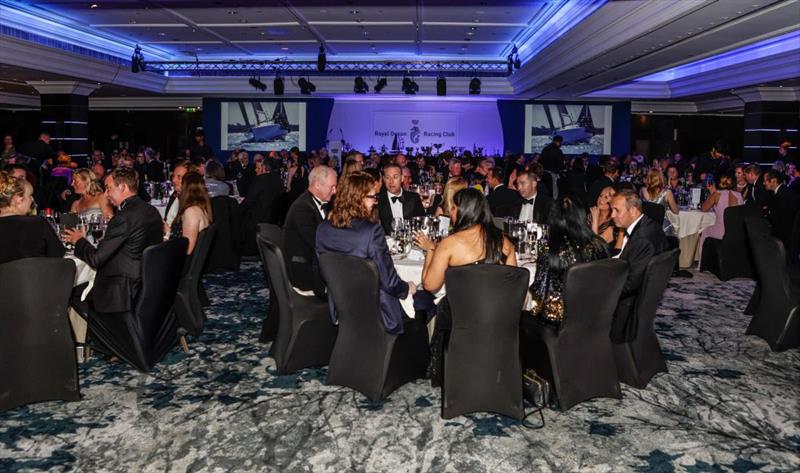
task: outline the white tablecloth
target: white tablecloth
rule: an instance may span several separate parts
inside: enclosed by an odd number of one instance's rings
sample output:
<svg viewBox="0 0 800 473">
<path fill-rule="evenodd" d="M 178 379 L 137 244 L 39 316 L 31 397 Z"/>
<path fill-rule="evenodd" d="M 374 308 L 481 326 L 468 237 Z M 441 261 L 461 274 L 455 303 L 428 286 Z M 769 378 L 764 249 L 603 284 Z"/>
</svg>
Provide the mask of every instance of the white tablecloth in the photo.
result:
<svg viewBox="0 0 800 473">
<path fill-rule="evenodd" d="M 704 212 L 697 210 L 682 210 L 676 215 L 667 209 L 666 216 L 675 229 L 678 238 L 681 239 L 692 235 L 701 233 L 706 228 L 714 225 L 716 218 L 714 212 Z"/>
<path fill-rule="evenodd" d="M 81 301 L 85 300 L 93 285 L 96 274 L 95 270 L 82 260 L 78 258 L 71 253 L 67 253 L 64 257 L 72 260 L 76 266 L 76 273 L 73 288 L 85 283 L 89 283 L 81 295 Z"/>
</svg>

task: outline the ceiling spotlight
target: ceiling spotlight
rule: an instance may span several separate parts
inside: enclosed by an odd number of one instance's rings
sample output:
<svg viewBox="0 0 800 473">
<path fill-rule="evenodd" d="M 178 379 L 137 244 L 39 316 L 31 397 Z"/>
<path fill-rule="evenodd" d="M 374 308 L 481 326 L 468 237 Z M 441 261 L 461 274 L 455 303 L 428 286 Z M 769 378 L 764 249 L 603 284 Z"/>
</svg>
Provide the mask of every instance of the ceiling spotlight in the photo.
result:
<svg viewBox="0 0 800 473">
<path fill-rule="evenodd" d="M 325 70 L 326 66 L 326 54 L 324 46 L 321 44 L 319 47 L 319 51 L 317 61 L 317 69 L 321 72 Z"/>
<path fill-rule="evenodd" d="M 377 82 L 374 88 L 375 93 L 379 93 L 387 86 L 388 82 L 387 78 L 380 78 Z"/>
<path fill-rule="evenodd" d="M 277 73 L 276 71 L 276 76 L 273 82 L 274 94 L 275 95 L 283 95 L 284 93 L 284 82 L 279 71 Z"/>
<path fill-rule="evenodd" d="M 404 93 L 408 95 L 413 95 L 420 90 L 418 84 L 408 77 L 404 77 L 402 81 L 402 85 L 401 89 Z"/>
<path fill-rule="evenodd" d="M 253 76 L 248 81 L 251 86 L 263 92 L 266 91 L 267 87 L 260 79 L 259 77 L 257 80 L 255 76 Z"/>
<path fill-rule="evenodd" d="M 142 72 L 146 71 L 146 66 L 142 52 L 140 47 L 137 43 L 134 52 L 131 58 L 131 72 L 134 73 Z"/>
<path fill-rule="evenodd" d="M 298 86 L 300 87 L 300 91 L 302 95 L 309 95 L 316 90 L 315 85 L 305 78 L 300 78 L 298 81 Z"/>
<path fill-rule="evenodd" d="M 99 7 L 100 6 L 96 3 L 92 3 L 91 5 L 90 3 L 90 9 L 95 9 Z"/>
<path fill-rule="evenodd" d="M 511 53 L 514 57 L 514 59 L 513 64 L 515 69 L 520 69 L 521 67 L 521 62 L 516 45 L 514 45 Z"/>
<path fill-rule="evenodd" d="M 509 54 L 509 56 L 507 58 L 507 69 L 508 75 L 511 75 L 513 72 L 513 67 L 514 63 L 513 59 L 513 55 Z"/>
<path fill-rule="evenodd" d="M 369 91 L 369 87 L 365 80 L 361 76 L 357 76 L 354 81 L 354 93 L 359 94 L 364 94 Z M 376 87 L 377 89 L 377 84 Z"/>
<path fill-rule="evenodd" d="M 469 86 L 469 94 L 472 95 L 479 95 L 481 92 L 481 82 L 479 78 L 475 77 L 470 81 Z"/>
<path fill-rule="evenodd" d="M 445 74 L 439 73 L 438 78 L 437 76 L 436 84 L 437 96 L 446 96 L 446 79 L 444 75 Z"/>
</svg>

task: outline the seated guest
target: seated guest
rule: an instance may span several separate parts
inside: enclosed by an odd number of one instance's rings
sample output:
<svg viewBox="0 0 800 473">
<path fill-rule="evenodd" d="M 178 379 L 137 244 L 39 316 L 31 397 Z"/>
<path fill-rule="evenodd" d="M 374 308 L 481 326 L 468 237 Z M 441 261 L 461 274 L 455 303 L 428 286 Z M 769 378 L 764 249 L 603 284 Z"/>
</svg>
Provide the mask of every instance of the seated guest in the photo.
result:
<svg viewBox="0 0 800 473">
<path fill-rule="evenodd" d="M 179 161 L 175 166 L 172 173 L 171 180 L 173 187 L 173 192 L 169 197 L 165 211 L 164 221 L 167 226 L 171 226 L 176 217 L 179 209 L 179 198 L 181 191 L 183 178 L 194 166 L 187 161 Z"/>
<path fill-rule="evenodd" d="M 348 159 L 344 164 L 342 172 L 340 179 L 351 173 L 355 172 L 362 171 L 363 165 L 356 161 Z"/>
<path fill-rule="evenodd" d="M 776 171 L 771 169 L 764 172 L 763 177 L 764 190 L 770 194 L 766 200 L 767 210 L 767 216 L 772 228 L 772 235 L 782 241 L 788 256 L 790 249 L 794 247 L 792 240 L 792 232 L 795 219 L 800 209 L 800 194 L 798 194 L 784 184 L 781 175 Z"/>
<path fill-rule="evenodd" d="M 764 187 L 764 181 L 761 176 L 761 170 L 758 164 L 749 164 L 744 170 L 744 174 L 747 185 L 742 195 L 746 203 L 752 205 L 756 205 L 762 209 L 766 206 L 769 195 L 769 193 Z"/>
<path fill-rule="evenodd" d="M 340 182 L 336 198 L 329 219 L 318 226 L 316 237 L 316 254 L 335 253 L 355 256 L 371 260 L 377 267 L 379 276 L 381 319 L 386 332 L 395 334 L 404 333 L 404 325 L 414 320 L 404 316 L 400 300 L 416 292 L 416 284 L 403 281 L 396 272 L 386 241 L 386 237 L 380 225 L 369 220 L 378 197 L 374 192 L 375 182 L 369 174 L 357 171 L 348 175 Z"/>
<path fill-rule="evenodd" d="M 593 232 L 604 240 L 609 245 L 613 246 L 618 241 L 617 234 L 617 229 L 611 216 L 611 202 L 616 193 L 613 187 L 609 186 L 602 190 L 594 206 L 590 207 L 589 218 L 590 226 Z"/>
<path fill-rule="evenodd" d="M 213 198 L 219 196 L 230 196 L 233 192 L 232 186 L 225 181 L 225 171 L 223 165 L 218 161 L 211 159 L 205 164 L 205 184 L 208 191 L 208 195 Z"/>
<path fill-rule="evenodd" d="M 698 246 L 698 250 L 700 256 L 699 260 L 702 261 L 702 248 L 706 238 L 722 239 L 725 235 L 724 216 L 725 209 L 732 206 L 742 205 L 744 200 L 741 194 L 733 189 L 734 181 L 732 177 L 728 175 L 724 175 L 720 178 L 719 187 L 715 185 L 713 179 L 707 181 L 707 188 L 709 196 L 701 206 L 702 211 L 707 212 L 713 209 L 716 217 L 715 224 L 703 230 Z"/>
<path fill-rule="evenodd" d="M 54 230 L 43 218 L 30 215 L 33 202 L 32 194 L 33 189 L 28 181 L 16 177 L 5 171 L 0 171 L 0 264 L 23 258 L 36 257 L 63 257 L 65 250 Z"/>
<path fill-rule="evenodd" d="M 582 205 L 570 196 L 562 196 L 558 200 L 550 215 L 549 223 L 548 250 L 538 255 L 534 281 L 530 288 L 533 305 L 530 314 L 539 321 L 558 327 L 562 321 L 564 309 L 563 293 L 566 271 L 570 266 L 609 257 L 607 243 L 591 230 L 586 224 L 587 217 Z"/>
<path fill-rule="evenodd" d="M 432 294 L 436 294 L 444 284 L 446 271 L 449 267 L 476 264 L 501 264 L 516 266 L 515 248 L 511 242 L 493 223 L 493 217 L 486 199 L 478 189 L 466 188 L 455 194 L 449 215 L 454 222 L 452 233 L 437 245 L 421 232 L 415 236 L 415 242 L 426 254 L 423 268 L 422 281 L 424 289 Z M 446 297 L 438 304 L 434 333 L 431 343 L 431 360 L 428 372 L 433 386 L 439 386 L 442 381 L 443 351 L 448 339 L 452 321 L 449 304 Z"/>
<path fill-rule="evenodd" d="M 425 215 L 425 211 L 418 193 L 403 190 L 402 185 L 402 171 L 400 167 L 394 164 L 389 164 L 383 168 L 384 184 L 384 191 L 379 195 L 378 206 L 381 223 L 386 234 L 390 234 L 392 230 L 392 222 L 397 219 L 406 220 L 413 217 Z"/>
<path fill-rule="evenodd" d="M 294 287 L 304 291 L 313 290 L 316 295 L 322 297 L 324 293 L 324 285 L 320 277 L 316 257 L 316 248 L 315 244 L 318 225 L 324 221 L 330 209 L 330 202 L 337 189 L 337 179 L 335 171 L 331 168 L 326 166 L 320 166 L 315 168 L 310 172 L 308 189 L 301 194 L 291 205 L 285 220 L 283 231 L 281 248 L 283 253 L 290 282 Z"/>
<path fill-rule="evenodd" d="M 179 210 L 171 226 L 169 234 L 171 238 L 186 237 L 188 241 L 187 254 L 191 255 L 195 247 L 199 233 L 210 225 L 212 218 L 212 214 L 210 198 L 205 186 L 204 178 L 198 173 L 191 172 L 183 176 L 179 204 Z"/>
<path fill-rule="evenodd" d="M 444 187 L 441 195 L 441 199 L 435 210 L 434 215 L 438 217 L 443 216 L 450 218 L 452 223 L 454 221 L 450 214 L 450 209 L 454 207 L 453 198 L 457 192 L 468 187 L 467 181 L 461 177 L 450 177 Z"/>
<path fill-rule="evenodd" d="M 747 165 L 740 163 L 735 165 L 735 186 L 733 189 L 741 194 L 744 199 L 747 200 L 747 196 L 745 194 L 746 189 L 747 191 L 748 182 L 746 179 L 744 170 Z"/>
<path fill-rule="evenodd" d="M 677 195 L 683 186 L 677 166 L 673 164 L 669 164 L 666 170 L 667 180 L 666 184 L 666 188 L 672 191 L 673 197 Z"/>
<path fill-rule="evenodd" d="M 619 169 L 615 160 L 607 159 L 601 166 L 604 175 L 595 180 L 592 184 L 587 194 L 588 202 L 595 202 L 598 198 L 601 191 L 607 187 L 615 187 L 619 174 Z"/>
<path fill-rule="evenodd" d="M 521 221 L 532 221 L 542 223 L 547 223 L 551 208 L 554 204 L 552 198 L 548 195 L 538 191 L 539 177 L 537 174 L 531 171 L 525 171 L 518 174 L 516 185 L 520 198 L 511 209 L 510 216 Z"/>
<path fill-rule="evenodd" d="M 93 171 L 84 168 L 78 170 L 74 173 L 73 182 L 74 193 L 81 197 L 72 203 L 70 210 L 71 212 L 86 215 L 92 214 L 101 215 L 109 220 L 113 215 L 113 209 L 101 187 Z"/>
<path fill-rule="evenodd" d="M 520 201 L 520 194 L 516 190 L 510 189 L 503 183 L 503 172 L 499 167 L 495 167 L 488 170 L 486 180 L 490 190 L 488 197 L 488 201 L 493 216 L 502 218 L 512 216 L 516 217 L 516 215 L 512 215 L 514 210 Z"/>
<path fill-rule="evenodd" d="M 401 167 L 401 186 L 404 191 L 408 191 L 412 183 L 412 173 L 410 168 L 406 167 Z"/>
<path fill-rule="evenodd" d="M 644 181 L 644 186 L 641 190 L 641 196 L 644 201 L 655 203 L 663 206 L 674 214 L 678 214 L 679 210 L 673 194 L 670 189 L 666 186 L 663 174 L 658 169 L 651 169 L 648 173 Z"/>
<path fill-rule="evenodd" d="M 108 175 L 105 180 L 106 194 L 111 203 L 117 207 L 118 211 L 108 223 L 104 237 L 95 248 L 87 239 L 84 230 L 65 229 L 65 235 L 68 241 L 75 246 L 75 255 L 97 271 L 93 288 L 89 295 L 95 310 L 105 313 L 132 311 L 141 287 L 141 266 L 143 253 L 146 248 L 162 241 L 162 233 L 163 223 L 157 210 L 137 196 L 139 185 L 137 174 L 133 169 L 119 168 Z"/>
<path fill-rule="evenodd" d="M 625 231 L 621 249 L 619 253 L 613 257 L 628 261 L 630 269 L 612 321 L 611 340 L 615 343 L 621 343 L 632 340 L 636 336 L 637 322 L 633 312 L 635 302 L 642 284 L 646 267 L 652 257 L 664 251 L 667 247 L 666 237 L 660 225 L 642 213 L 642 201 L 635 191 L 627 190 L 618 191 L 611 203 L 612 215 L 615 225 Z"/>
</svg>

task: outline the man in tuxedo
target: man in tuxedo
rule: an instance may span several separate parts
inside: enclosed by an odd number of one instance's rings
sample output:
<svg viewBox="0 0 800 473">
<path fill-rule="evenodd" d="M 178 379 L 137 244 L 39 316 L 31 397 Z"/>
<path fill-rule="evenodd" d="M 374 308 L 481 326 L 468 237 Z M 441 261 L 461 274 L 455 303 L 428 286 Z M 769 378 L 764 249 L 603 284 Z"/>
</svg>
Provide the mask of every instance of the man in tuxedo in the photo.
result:
<svg viewBox="0 0 800 473">
<path fill-rule="evenodd" d="M 278 223 L 278 202 L 285 190 L 279 169 L 267 172 L 264 162 L 256 162 L 257 174 L 250 183 L 244 200 L 240 206 L 242 217 L 244 239 L 242 251 L 243 255 L 258 255 L 256 236 L 257 223 Z"/>
<path fill-rule="evenodd" d="M 164 216 L 164 221 L 167 225 L 171 226 L 177 215 L 179 208 L 179 198 L 182 187 L 182 178 L 189 172 L 191 165 L 188 161 L 180 161 L 175 165 L 171 179 L 173 187 L 173 193 L 169 196 Z"/>
<path fill-rule="evenodd" d="M 642 212 L 642 202 L 636 191 L 622 190 L 617 193 L 611 203 L 613 221 L 618 228 L 624 229 L 625 233 L 621 250 L 614 258 L 625 260 L 629 265 L 629 272 L 612 321 L 611 337 L 612 343 L 622 343 L 632 340 L 636 334 L 638 322 L 633 311 L 636 299 L 643 281 L 645 270 L 651 258 L 667 249 L 667 241 L 661 225 L 646 216 Z"/>
<path fill-rule="evenodd" d="M 603 189 L 607 187 L 616 187 L 617 179 L 619 175 L 619 168 L 615 160 L 608 159 L 600 166 L 603 172 L 603 176 L 595 180 L 592 184 L 587 194 L 587 199 L 586 206 L 589 207 L 595 206 L 598 199 Z"/>
<path fill-rule="evenodd" d="M 137 196 L 138 178 L 135 171 L 128 169 L 116 169 L 105 178 L 105 193 L 109 200 L 119 210 L 109 222 L 104 237 L 96 247 L 87 241 L 85 230 L 69 229 L 65 231 L 67 238 L 75 247 L 75 255 L 97 271 L 93 288 L 90 294 L 92 307 L 98 312 L 111 313 L 133 311 L 141 286 L 141 266 L 143 253 L 146 248 L 162 241 L 162 221 L 158 211 Z"/>
<path fill-rule="evenodd" d="M 554 201 L 550 196 L 538 191 L 539 179 L 538 175 L 532 171 L 524 171 L 517 175 L 516 187 L 519 192 L 520 197 L 510 209 L 511 212 L 509 216 L 522 221 L 533 221 L 539 223 L 547 223 L 551 210 L 554 205 Z"/>
<path fill-rule="evenodd" d="M 795 192 L 783 183 L 782 177 L 779 172 L 773 169 L 769 169 L 763 173 L 763 184 L 765 191 L 768 195 L 766 200 L 767 210 L 767 215 L 771 225 L 773 236 L 781 240 L 787 253 L 794 246 L 792 243 L 792 232 L 795 220 L 797 215 L 800 210 L 800 195 Z"/>
<path fill-rule="evenodd" d="M 487 199 L 493 216 L 504 218 L 518 215 L 513 215 L 515 208 L 519 205 L 521 198 L 519 192 L 509 188 L 503 184 L 504 175 L 501 169 L 497 167 L 490 169 L 487 175 L 487 181 L 490 191 Z"/>
<path fill-rule="evenodd" d="M 394 164 L 388 164 L 383 170 L 384 185 L 378 200 L 378 206 L 381 223 L 387 235 L 391 233 L 392 229 L 392 222 L 397 219 L 409 219 L 413 217 L 425 215 L 425 210 L 422 204 L 420 196 L 417 193 L 403 190 L 402 185 L 402 171 L 400 167 Z"/>
<path fill-rule="evenodd" d="M 292 204 L 287 214 L 283 230 L 281 249 L 282 249 L 289 278 L 291 285 L 303 291 L 313 290 L 316 295 L 322 297 L 324 293 L 324 284 L 319 273 L 315 247 L 317 226 L 326 218 L 331 206 L 330 202 L 336 191 L 337 178 L 336 173 L 333 169 L 327 166 L 317 166 L 309 174 L 309 187 Z"/>
<path fill-rule="evenodd" d="M 764 180 L 761 174 L 761 170 L 758 164 L 751 164 L 743 169 L 747 185 L 744 190 L 744 194 L 747 204 L 758 206 L 760 209 L 764 209 L 767 205 L 770 194 L 764 187 Z"/>
<path fill-rule="evenodd" d="M 38 173 L 38 166 L 40 165 L 48 167 L 55 165 L 56 153 L 50 144 L 50 134 L 46 132 L 41 132 L 37 140 L 23 144 L 17 151 L 18 153 L 28 157 L 33 158 L 38 161 L 36 168 L 33 172 Z"/>
</svg>

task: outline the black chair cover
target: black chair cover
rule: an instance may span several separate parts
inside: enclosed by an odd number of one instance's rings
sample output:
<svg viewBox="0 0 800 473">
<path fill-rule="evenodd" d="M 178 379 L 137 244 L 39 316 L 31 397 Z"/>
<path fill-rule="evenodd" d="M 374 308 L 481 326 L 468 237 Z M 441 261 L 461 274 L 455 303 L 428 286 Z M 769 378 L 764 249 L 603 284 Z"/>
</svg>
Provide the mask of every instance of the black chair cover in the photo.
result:
<svg viewBox="0 0 800 473">
<path fill-rule="evenodd" d="M 172 310 L 186 257 L 188 242 L 185 238 L 176 238 L 148 248 L 144 251 L 142 263 L 142 287 L 134 312 L 112 313 L 101 313 L 90 309 L 89 322 L 89 331 L 93 342 L 99 342 L 101 346 L 139 370 L 147 372 L 178 342 L 177 321 Z"/>
<path fill-rule="evenodd" d="M 664 205 L 651 202 L 643 201 L 642 204 L 642 213 L 660 225 L 662 225 L 665 217 L 666 209 Z"/>
<path fill-rule="evenodd" d="M 268 275 L 266 269 L 266 265 L 264 265 L 264 269 L 270 296 L 268 308 L 266 316 L 262 326 L 262 330 L 258 340 L 262 343 L 274 341 L 277 334 L 279 322 L 279 314 L 278 305 L 273 296 L 274 292 Z M 280 244 L 282 239 L 282 230 L 278 225 L 266 223 L 259 223 L 257 227 L 258 236 L 262 237 L 269 242 L 280 248 Z M 264 261 L 264 256 L 260 246 L 258 246 L 259 257 Z"/>
<path fill-rule="evenodd" d="M 755 259 L 755 265 L 761 294 L 756 311 L 745 334 L 759 336 L 768 343 L 772 351 L 782 351 L 800 346 L 800 279 L 796 274 L 790 275 L 785 258 L 785 254 L 782 242 L 763 231 L 763 225 L 759 225 L 756 219 L 747 218 L 746 223 L 748 237 Z"/>
<path fill-rule="evenodd" d="M 297 293 L 290 285 L 280 248 L 259 235 L 258 242 L 269 282 L 271 304 L 276 304 L 279 317 L 277 332 L 269 354 L 275 358 L 278 374 L 287 374 L 307 367 L 328 365 L 338 329 L 331 321 L 328 303 L 314 296 L 304 296 Z"/>
<path fill-rule="evenodd" d="M 724 213 L 725 236 L 721 239 L 707 238 L 704 242 L 700 267 L 700 271 L 709 271 L 716 275 L 720 280 L 725 281 L 734 278 L 754 278 L 752 262 L 752 256 L 747 245 L 747 239 L 744 224 L 744 218 L 760 218 L 760 210 L 755 206 L 741 205 L 727 208 Z"/>
<path fill-rule="evenodd" d="M 558 330 L 524 316 L 522 325 L 524 364 L 536 370 L 539 375 L 551 380 L 561 409 L 566 410 L 581 402 L 597 397 L 622 398 L 612 345 L 609 335 L 614 312 L 628 273 L 628 267 L 625 261 L 614 259 L 607 259 L 573 266 L 567 271 L 563 296 L 565 305 L 563 322 Z"/>
<path fill-rule="evenodd" d="M 174 310 L 178 321 L 179 333 L 188 333 L 194 336 L 199 336 L 202 332 L 206 317 L 201 299 L 202 277 L 202 271 L 208 256 L 216 231 L 216 224 L 212 224 L 200 232 L 193 253 L 189 256 L 187 267 L 179 284 L 174 305 Z"/>
<path fill-rule="evenodd" d="M 379 278 L 376 266 L 370 261 L 358 257 L 329 253 L 320 255 L 320 269 L 335 307 L 339 324 L 339 333 L 331 355 L 326 384 L 349 387 L 363 394 L 371 401 L 376 402 L 384 399 L 402 385 L 424 376 L 428 361 L 429 348 L 425 326 L 411 318 L 404 326 L 404 333 L 399 335 L 386 333 L 381 321 L 379 301 Z"/>
<path fill-rule="evenodd" d="M 756 284 L 754 291 L 744 311 L 745 315 L 755 315 L 761 295 L 761 283 L 755 268 L 755 254 L 748 236 L 747 243 L 748 253 L 751 259 L 751 263 L 754 271 L 754 277 Z M 767 219 L 760 215 L 747 218 L 744 225 L 747 236 L 752 232 L 757 232 L 764 235 L 772 235 L 771 227 Z"/>
<path fill-rule="evenodd" d="M 632 341 L 613 345 L 617 369 L 620 382 L 641 389 L 646 387 L 650 380 L 656 373 L 668 371 L 654 328 L 654 322 L 658 305 L 661 301 L 679 254 L 680 249 L 674 249 L 653 257 L 648 264 L 640 291 L 635 304 L 635 315 L 638 319 L 636 336 Z"/>
<path fill-rule="evenodd" d="M 0 286 L 2 293 L 2 303 L 0 307 L 0 393 L 0 412 L 34 402 L 58 399 L 75 401 L 80 399 L 76 358 L 67 311 L 75 273 L 75 265 L 71 260 L 59 258 L 26 258 L 0 265 Z"/>
<path fill-rule="evenodd" d="M 211 198 L 212 213 L 214 221 L 217 227 L 216 233 L 203 273 L 208 273 L 224 271 L 239 271 L 241 255 L 241 239 L 239 234 L 241 227 L 241 214 L 236 200 L 227 196 L 218 196 Z"/>
<path fill-rule="evenodd" d="M 474 412 L 494 412 L 518 419 L 524 418 L 522 395 L 522 369 L 520 360 L 519 339 L 520 314 L 524 303 L 529 280 L 528 271 L 522 268 L 499 265 L 480 264 L 448 268 L 445 277 L 448 293 L 447 297 L 452 311 L 452 329 L 444 355 L 444 378 L 442 386 L 442 417 L 448 419 Z"/>
</svg>

